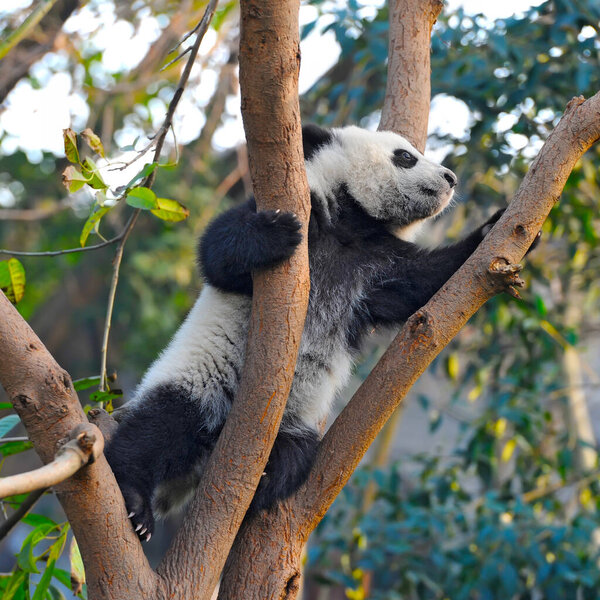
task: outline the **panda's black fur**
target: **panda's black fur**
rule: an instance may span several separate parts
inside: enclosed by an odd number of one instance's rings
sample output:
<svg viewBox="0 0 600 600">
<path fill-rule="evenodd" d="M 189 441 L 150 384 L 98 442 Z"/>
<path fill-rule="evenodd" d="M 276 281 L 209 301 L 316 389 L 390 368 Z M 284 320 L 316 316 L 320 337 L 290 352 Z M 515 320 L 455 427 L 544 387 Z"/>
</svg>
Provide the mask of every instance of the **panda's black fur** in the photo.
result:
<svg viewBox="0 0 600 600">
<path fill-rule="evenodd" d="M 279 433 L 250 510 L 265 509 L 294 492 L 307 476 L 319 439 L 319 425 L 327 415 L 334 396 L 349 375 L 352 361 L 367 333 L 377 326 L 400 324 L 425 303 L 469 257 L 498 218 L 501 211 L 461 241 L 451 246 L 426 251 L 411 241 L 417 225 L 441 212 L 450 203 L 457 180 L 451 171 L 427 160 L 402 137 L 388 132 L 371 132 L 354 127 L 329 130 L 310 125 L 303 129 L 304 151 L 312 205 L 308 237 L 311 283 L 309 306 L 292 388 Z M 142 537 L 149 538 L 156 518 L 189 500 L 205 462 L 215 443 L 236 393 L 243 364 L 252 292 L 252 271 L 274 265 L 291 256 L 300 240 L 299 223 L 294 215 L 277 211 L 257 211 L 253 198 L 219 216 L 207 228 L 199 243 L 199 262 L 206 282 L 201 295 L 170 344 L 145 374 L 107 449 L 107 457 L 118 480 L 134 525 Z"/>
</svg>

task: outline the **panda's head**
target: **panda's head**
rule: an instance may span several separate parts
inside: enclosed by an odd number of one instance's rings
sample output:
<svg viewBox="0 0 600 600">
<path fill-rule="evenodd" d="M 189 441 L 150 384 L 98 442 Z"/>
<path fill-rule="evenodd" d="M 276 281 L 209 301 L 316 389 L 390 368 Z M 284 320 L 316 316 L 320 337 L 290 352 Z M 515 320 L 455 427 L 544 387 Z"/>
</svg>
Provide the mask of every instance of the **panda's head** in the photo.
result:
<svg viewBox="0 0 600 600">
<path fill-rule="evenodd" d="M 316 196 L 324 201 L 331 218 L 340 207 L 335 205 L 342 188 L 372 217 L 400 230 L 439 214 L 449 203 L 453 196 L 457 178 L 452 171 L 428 160 L 403 137 L 391 132 L 373 132 L 353 126 L 328 130 L 311 125 L 303 127 L 303 143 L 309 187 Z"/>
</svg>

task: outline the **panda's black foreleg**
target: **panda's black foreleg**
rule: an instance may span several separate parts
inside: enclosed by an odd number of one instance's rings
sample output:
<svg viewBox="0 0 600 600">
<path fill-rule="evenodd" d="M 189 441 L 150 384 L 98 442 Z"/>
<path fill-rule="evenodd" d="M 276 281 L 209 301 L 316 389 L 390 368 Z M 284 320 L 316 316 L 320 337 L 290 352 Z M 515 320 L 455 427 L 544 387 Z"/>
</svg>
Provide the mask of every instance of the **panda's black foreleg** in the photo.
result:
<svg viewBox="0 0 600 600">
<path fill-rule="evenodd" d="M 185 391 L 173 385 L 163 385 L 152 389 L 126 412 L 105 451 L 107 458 L 121 489 L 132 524 L 141 538 L 146 539 L 153 533 L 156 514 L 164 515 L 182 501 L 179 487 L 186 482 L 189 490 L 193 491 L 198 469 L 212 451 L 222 425 L 211 431 L 206 430 L 207 416 L 202 414 L 197 402 L 191 401 Z"/>
<path fill-rule="evenodd" d="M 276 439 L 263 474 L 248 512 L 252 514 L 264 509 L 269 509 L 277 502 L 290 496 L 304 483 L 313 464 L 320 437 L 316 431 L 308 429 L 291 431 L 280 431 Z"/>
<path fill-rule="evenodd" d="M 211 222 L 200 239 L 198 252 L 201 269 L 207 281 L 212 285 L 225 291 L 252 294 L 252 283 L 251 274 L 253 270 L 270 267 L 290 257 L 301 240 L 300 223 L 294 214 L 278 211 L 256 211 L 255 201 L 251 199 L 242 205 L 228 210 Z"/>
<path fill-rule="evenodd" d="M 409 257 L 402 257 L 391 263 L 366 294 L 365 302 L 368 314 L 373 324 L 395 324 L 403 322 L 426 303 L 462 265 L 475 250 L 505 210 L 501 209 L 482 225 L 463 240 L 449 246 L 435 249 L 430 251 L 422 250 Z M 533 249 L 537 243 L 537 237 L 529 250 Z"/>
</svg>

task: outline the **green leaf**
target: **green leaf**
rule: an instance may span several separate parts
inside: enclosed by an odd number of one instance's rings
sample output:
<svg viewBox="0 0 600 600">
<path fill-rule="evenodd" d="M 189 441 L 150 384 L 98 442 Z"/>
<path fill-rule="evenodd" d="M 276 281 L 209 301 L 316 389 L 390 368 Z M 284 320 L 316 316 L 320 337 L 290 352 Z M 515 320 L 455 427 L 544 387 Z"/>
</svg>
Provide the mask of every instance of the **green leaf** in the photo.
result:
<svg viewBox="0 0 600 600">
<path fill-rule="evenodd" d="M 49 518 L 45 516 L 33 513 L 30 513 L 21 519 L 21 521 L 33 527 L 37 527 L 41 525 L 45 525 L 53 527 L 57 527 L 59 525 Z"/>
<path fill-rule="evenodd" d="M 48 589 L 48 593 L 51 600 L 65 600 L 65 597 L 60 590 L 59 590 L 55 587 L 51 585 L 50 585 Z"/>
<path fill-rule="evenodd" d="M 62 569 L 55 568 L 53 574 L 54 577 L 63 585 L 68 588 L 70 588 L 70 574 L 66 571 Z"/>
<path fill-rule="evenodd" d="M 91 388 L 100 385 L 100 376 L 92 376 L 94 377 L 82 378 L 72 381 L 75 391 L 79 391 Z"/>
<path fill-rule="evenodd" d="M 15 414 L 9 415 L 0 419 L 0 438 L 4 436 L 7 433 L 20 422 L 19 416 Z"/>
<path fill-rule="evenodd" d="M 47 591 L 53 574 L 56 558 L 48 561 L 44 572 L 37 585 L 31 600 L 44 600 Z"/>
<path fill-rule="evenodd" d="M 12 600 L 15 596 L 17 590 L 21 587 L 25 580 L 26 574 L 23 570 L 18 570 L 13 573 L 11 578 L 9 582 L 6 587 L 2 596 L 2 600 Z"/>
<path fill-rule="evenodd" d="M 165 221 L 174 222 L 178 222 L 186 219 L 189 215 L 189 210 L 184 206 L 175 200 L 164 198 L 157 198 L 159 209 L 151 210 L 152 214 Z"/>
<path fill-rule="evenodd" d="M 145 187 L 138 187 L 129 191 L 126 198 L 126 203 L 133 207 L 145 210 L 154 210 L 159 208 L 156 195 L 153 191 Z"/>
<path fill-rule="evenodd" d="M 20 551 L 17 556 L 17 565 L 24 571 L 37 573 L 39 572 L 36 566 L 36 559 L 33 554 L 33 547 L 36 542 L 34 541 L 33 532 L 26 538 Z"/>
<path fill-rule="evenodd" d="M 87 177 L 75 167 L 71 165 L 68 165 L 62 174 L 62 182 L 69 192 L 73 193 L 79 190 L 85 185 L 89 183 L 89 177 Z"/>
<path fill-rule="evenodd" d="M 11 258 L 5 261 L 0 261 L 0 287 L 5 293 L 9 300 L 14 304 L 18 303 L 24 296 L 26 279 L 25 275 L 25 271 L 23 266 L 17 258 Z"/>
<path fill-rule="evenodd" d="M 82 164 L 82 173 L 88 177 L 88 185 L 95 189 L 104 190 L 108 189 L 107 184 L 103 180 L 100 174 L 98 167 L 92 159 L 87 157 Z"/>
<path fill-rule="evenodd" d="M 8 402 L 0 402 L 0 410 L 3 410 L 12 409 L 12 403 Z"/>
<path fill-rule="evenodd" d="M 63 130 L 63 136 L 65 153 L 66 157 L 70 162 L 75 164 L 79 163 L 80 159 L 77 147 L 77 135 L 72 129 L 68 128 Z"/>
<path fill-rule="evenodd" d="M 71 577 L 71 588 L 74 594 L 80 594 L 85 582 L 85 572 L 83 563 L 76 539 L 73 537 L 71 542 L 70 551 Z"/>
<path fill-rule="evenodd" d="M 148 163 L 143 167 L 141 171 L 134 176 L 127 184 L 124 189 L 129 189 L 138 182 L 146 178 L 158 167 L 158 163 L 152 162 L 153 163 Z"/>
<path fill-rule="evenodd" d="M 80 237 L 80 243 L 82 247 L 84 247 L 88 237 L 91 232 L 99 223 L 102 218 L 112 207 L 108 206 L 104 206 L 102 207 L 95 207 L 97 208 L 88 218 L 82 230 Z"/>
<path fill-rule="evenodd" d="M 123 395 L 122 390 L 114 390 L 112 391 L 97 391 L 90 394 L 90 401 L 97 402 L 108 402 L 122 397 Z"/>
<path fill-rule="evenodd" d="M 1 443 L 0 439 L 0 452 L 4 457 L 17 454 L 29 450 L 33 448 L 32 442 L 26 441 L 20 441 Z"/>
<path fill-rule="evenodd" d="M 81 132 L 81 136 L 83 139 L 94 152 L 105 158 L 105 152 L 100 137 L 93 132 L 90 128 L 87 128 Z"/>
</svg>

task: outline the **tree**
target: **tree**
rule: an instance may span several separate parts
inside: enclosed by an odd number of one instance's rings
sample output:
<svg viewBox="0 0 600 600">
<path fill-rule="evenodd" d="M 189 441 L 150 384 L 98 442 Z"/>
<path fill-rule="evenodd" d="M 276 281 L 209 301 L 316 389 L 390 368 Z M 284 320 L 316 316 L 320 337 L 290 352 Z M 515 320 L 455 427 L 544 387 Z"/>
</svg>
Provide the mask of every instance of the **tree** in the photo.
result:
<svg viewBox="0 0 600 600">
<path fill-rule="evenodd" d="M 509 209 L 484 243 L 438 294 L 409 321 L 324 438 L 307 484 L 272 514 L 242 521 L 268 456 L 289 388 L 306 305 L 307 291 L 306 248 L 274 274 L 280 285 L 267 287 L 262 277 L 256 277 L 251 337 L 241 390 L 183 526 L 156 573 L 151 570 L 127 521 L 119 491 L 103 456 L 56 488 L 81 548 L 91 597 L 209 597 L 227 558 L 220 594 L 224 598 L 297 597 L 301 552 L 309 535 L 350 476 L 372 440 L 419 375 L 479 307 L 494 294 L 521 284 L 515 264 L 527 249 L 556 200 L 577 159 L 600 136 L 599 95 L 585 102 L 575 98 L 530 168 Z M 242 29 L 240 63 L 244 117 L 254 186 L 259 206 L 291 208 L 306 221 L 308 196 L 301 163 L 296 85 L 298 63 L 297 2 L 241 2 Z M 86 420 L 69 379 L 5 298 L 1 297 L 0 351 L 3 357 L 0 379 L 43 461 L 52 461 L 57 442 Z M 429 35 L 441 8 L 441 2 L 418 3 L 406 0 L 394 3 L 390 12 L 390 71 L 381 127 L 399 130 L 423 148 L 428 110 Z M 291 165 L 295 183 L 278 186 L 283 157 Z M 242 443 L 250 460 L 240 470 L 236 451 Z M 245 433 L 251 427 L 257 433 L 250 441 Z M 258 315 L 271 326 L 259 327 Z M 270 365 L 274 375 L 265 374 L 264 365 Z M 234 482 L 225 492 L 221 482 Z M 144 183 L 151 184 L 151 172 Z"/>
</svg>

